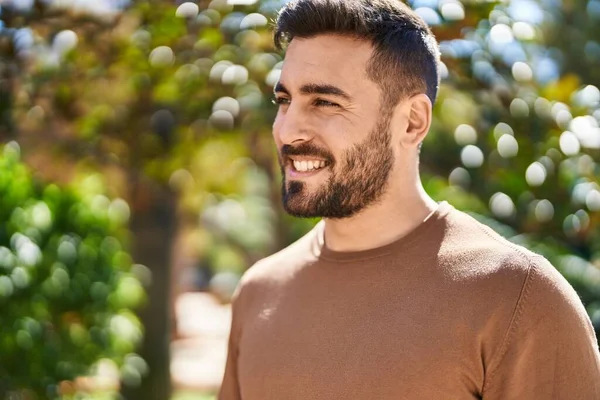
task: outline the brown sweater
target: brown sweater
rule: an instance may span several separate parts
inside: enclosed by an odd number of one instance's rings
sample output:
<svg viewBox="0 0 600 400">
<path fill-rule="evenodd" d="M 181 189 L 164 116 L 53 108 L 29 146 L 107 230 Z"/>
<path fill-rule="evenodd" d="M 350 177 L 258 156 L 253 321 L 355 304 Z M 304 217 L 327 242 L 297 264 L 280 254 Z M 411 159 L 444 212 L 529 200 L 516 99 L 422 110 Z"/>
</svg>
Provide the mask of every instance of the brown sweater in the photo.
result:
<svg viewBox="0 0 600 400">
<path fill-rule="evenodd" d="M 379 248 L 351 253 L 333 252 L 323 245 L 323 222 L 293 245 L 253 266 L 244 276 L 235 296 L 227 365 L 219 400 L 243 400 L 454 399 L 600 400 L 600 359 L 595 334 L 581 301 L 571 286 L 544 258 L 509 242 L 472 218 L 444 202 L 430 218 L 402 239 Z"/>
</svg>

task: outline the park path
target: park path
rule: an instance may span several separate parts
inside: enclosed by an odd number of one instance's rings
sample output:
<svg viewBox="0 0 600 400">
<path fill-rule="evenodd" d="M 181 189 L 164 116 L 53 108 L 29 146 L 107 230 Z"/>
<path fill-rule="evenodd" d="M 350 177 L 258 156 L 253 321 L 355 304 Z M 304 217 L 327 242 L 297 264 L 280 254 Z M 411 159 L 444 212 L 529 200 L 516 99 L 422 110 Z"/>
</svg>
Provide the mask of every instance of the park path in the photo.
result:
<svg viewBox="0 0 600 400">
<path fill-rule="evenodd" d="M 227 353 L 227 343 L 231 320 L 231 309 L 229 304 L 223 305 L 211 294 L 202 292 L 185 292 L 178 295 L 175 300 L 176 336 L 171 344 L 171 373 L 175 390 L 186 390 L 204 392 L 216 392 L 220 385 L 224 370 Z"/>
</svg>

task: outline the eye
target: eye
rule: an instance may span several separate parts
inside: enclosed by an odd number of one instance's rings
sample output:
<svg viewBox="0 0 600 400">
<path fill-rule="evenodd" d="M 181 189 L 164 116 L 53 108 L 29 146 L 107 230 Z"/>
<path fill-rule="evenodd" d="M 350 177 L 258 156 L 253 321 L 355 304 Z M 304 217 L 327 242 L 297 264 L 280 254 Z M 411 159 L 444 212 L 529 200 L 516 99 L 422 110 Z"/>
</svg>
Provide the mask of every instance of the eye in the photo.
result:
<svg viewBox="0 0 600 400">
<path fill-rule="evenodd" d="M 317 99 L 316 101 L 315 99 L 314 105 L 318 107 L 339 107 L 339 105 L 335 103 L 322 99 Z"/>
<path fill-rule="evenodd" d="M 291 99 L 284 97 L 275 96 L 272 101 L 273 104 L 281 106 L 282 105 L 289 105 Z"/>
</svg>

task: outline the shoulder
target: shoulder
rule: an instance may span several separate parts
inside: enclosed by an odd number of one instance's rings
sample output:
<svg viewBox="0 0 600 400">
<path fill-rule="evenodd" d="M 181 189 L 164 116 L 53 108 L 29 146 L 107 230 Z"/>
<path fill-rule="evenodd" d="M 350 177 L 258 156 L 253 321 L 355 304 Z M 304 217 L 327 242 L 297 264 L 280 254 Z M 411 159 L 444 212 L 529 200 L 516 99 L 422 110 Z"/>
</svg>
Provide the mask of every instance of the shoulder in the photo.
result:
<svg viewBox="0 0 600 400">
<path fill-rule="evenodd" d="M 480 293 L 487 293 L 487 300 L 498 307 L 505 305 L 507 309 L 512 309 L 510 316 L 510 329 L 520 329 L 533 323 L 556 327 L 562 321 L 592 337 L 594 332 L 581 300 L 572 286 L 546 258 L 508 240 L 467 214 L 457 211 L 452 214 L 448 222 L 449 237 L 456 236 L 442 253 L 442 257 L 455 275 L 461 276 L 482 290 Z"/>
<path fill-rule="evenodd" d="M 504 309 L 506 318 L 519 317 L 515 312 L 538 312 L 529 307 L 529 302 L 538 304 L 542 302 L 547 306 L 551 306 L 585 315 L 585 311 L 577 294 L 569 283 L 548 260 L 524 247 L 513 243 L 469 215 L 456 210 L 449 215 L 445 237 L 439 252 L 439 266 L 446 282 L 450 282 L 462 288 L 461 293 L 467 291 L 479 295 L 484 303 L 495 310 Z"/>
<path fill-rule="evenodd" d="M 498 366 L 508 353 L 520 351 L 534 341 L 544 341 L 550 347 L 559 344 L 566 348 L 579 345 L 589 349 L 597 347 L 595 333 L 582 301 L 572 286 L 546 258 L 508 240 L 467 214 L 455 210 L 447 219 L 446 234 L 439 253 L 441 270 L 446 278 L 444 282 L 458 288 L 457 294 L 477 301 L 464 305 L 475 315 L 485 320 L 485 332 L 490 344 L 485 357 L 492 369 Z"/>
<path fill-rule="evenodd" d="M 322 227 L 318 224 L 313 229 L 295 242 L 281 250 L 267 257 L 260 260 L 253 265 L 245 272 L 240 281 L 237 292 L 262 291 L 280 287 L 293 278 L 295 274 L 305 266 L 315 262 L 317 258 L 314 247 L 317 240 L 318 231 Z"/>
<path fill-rule="evenodd" d="M 504 277 L 518 277 L 520 282 L 523 283 L 533 264 L 542 263 L 546 269 L 549 264 L 541 261 L 542 257 L 526 248 L 508 240 L 486 225 L 467 214 L 454 209 L 446 218 L 444 239 L 438 253 L 440 264 L 458 276 L 468 279 L 500 279 Z"/>
<path fill-rule="evenodd" d="M 510 321 L 492 359 L 488 364 L 489 371 L 484 390 L 489 394 L 495 391 L 504 392 L 510 385 L 506 383 L 520 375 L 525 381 L 532 370 L 536 372 L 532 379 L 544 378 L 543 385 L 528 387 L 528 390 L 552 389 L 555 395 L 539 396 L 546 398 L 565 398 L 572 395 L 576 398 L 589 398 L 591 392 L 598 394 L 599 387 L 597 382 L 600 375 L 600 360 L 596 335 L 589 317 L 579 297 L 573 288 L 566 280 L 547 260 L 540 256 L 532 256 L 528 273 Z M 520 398 L 533 398 L 533 395 L 520 394 Z M 574 395 L 581 391 L 589 394 Z M 526 387 L 520 382 L 521 390 Z M 547 382 L 554 382 L 550 387 Z"/>
<path fill-rule="evenodd" d="M 447 228 L 449 240 L 444 240 L 440 254 L 441 259 L 458 270 L 465 269 L 464 275 L 472 274 L 481 277 L 500 279 L 504 277 L 518 277 L 524 289 L 528 282 L 532 281 L 541 287 L 547 287 L 547 290 L 571 297 L 578 297 L 569 283 L 547 259 L 523 246 L 510 241 L 488 226 L 467 214 L 456 210 L 448 217 Z"/>
<path fill-rule="evenodd" d="M 537 315 L 540 319 L 539 323 L 543 321 L 556 326 L 560 323 L 565 323 L 576 329 L 581 328 L 593 336 L 594 334 L 588 315 L 580 298 L 569 282 L 542 256 L 534 255 L 521 298 L 518 311 L 524 314 Z"/>
</svg>

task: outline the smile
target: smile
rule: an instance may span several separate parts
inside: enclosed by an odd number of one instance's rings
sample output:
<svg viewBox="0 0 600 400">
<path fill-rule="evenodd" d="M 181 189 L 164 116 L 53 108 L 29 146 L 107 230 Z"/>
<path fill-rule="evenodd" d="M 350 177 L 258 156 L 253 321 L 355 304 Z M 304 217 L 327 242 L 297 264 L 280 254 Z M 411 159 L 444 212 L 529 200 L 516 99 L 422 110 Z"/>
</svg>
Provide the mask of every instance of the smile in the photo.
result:
<svg viewBox="0 0 600 400">
<path fill-rule="evenodd" d="M 292 164 L 295 170 L 299 172 L 305 172 L 317 170 L 325 167 L 327 163 L 322 160 L 304 160 L 300 161 L 292 160 Z"/>
<path fill-rule="evenodd" d="M 309 156 L 289 156 L 288 159 L 287 170 L 287 174 L 292 178 L 306 178 L 310 177 L 319 173 L 326 168 L 330 166 L 330 162 L 326 161 L 322 159 L 312 158 Z"/>
</svg>

